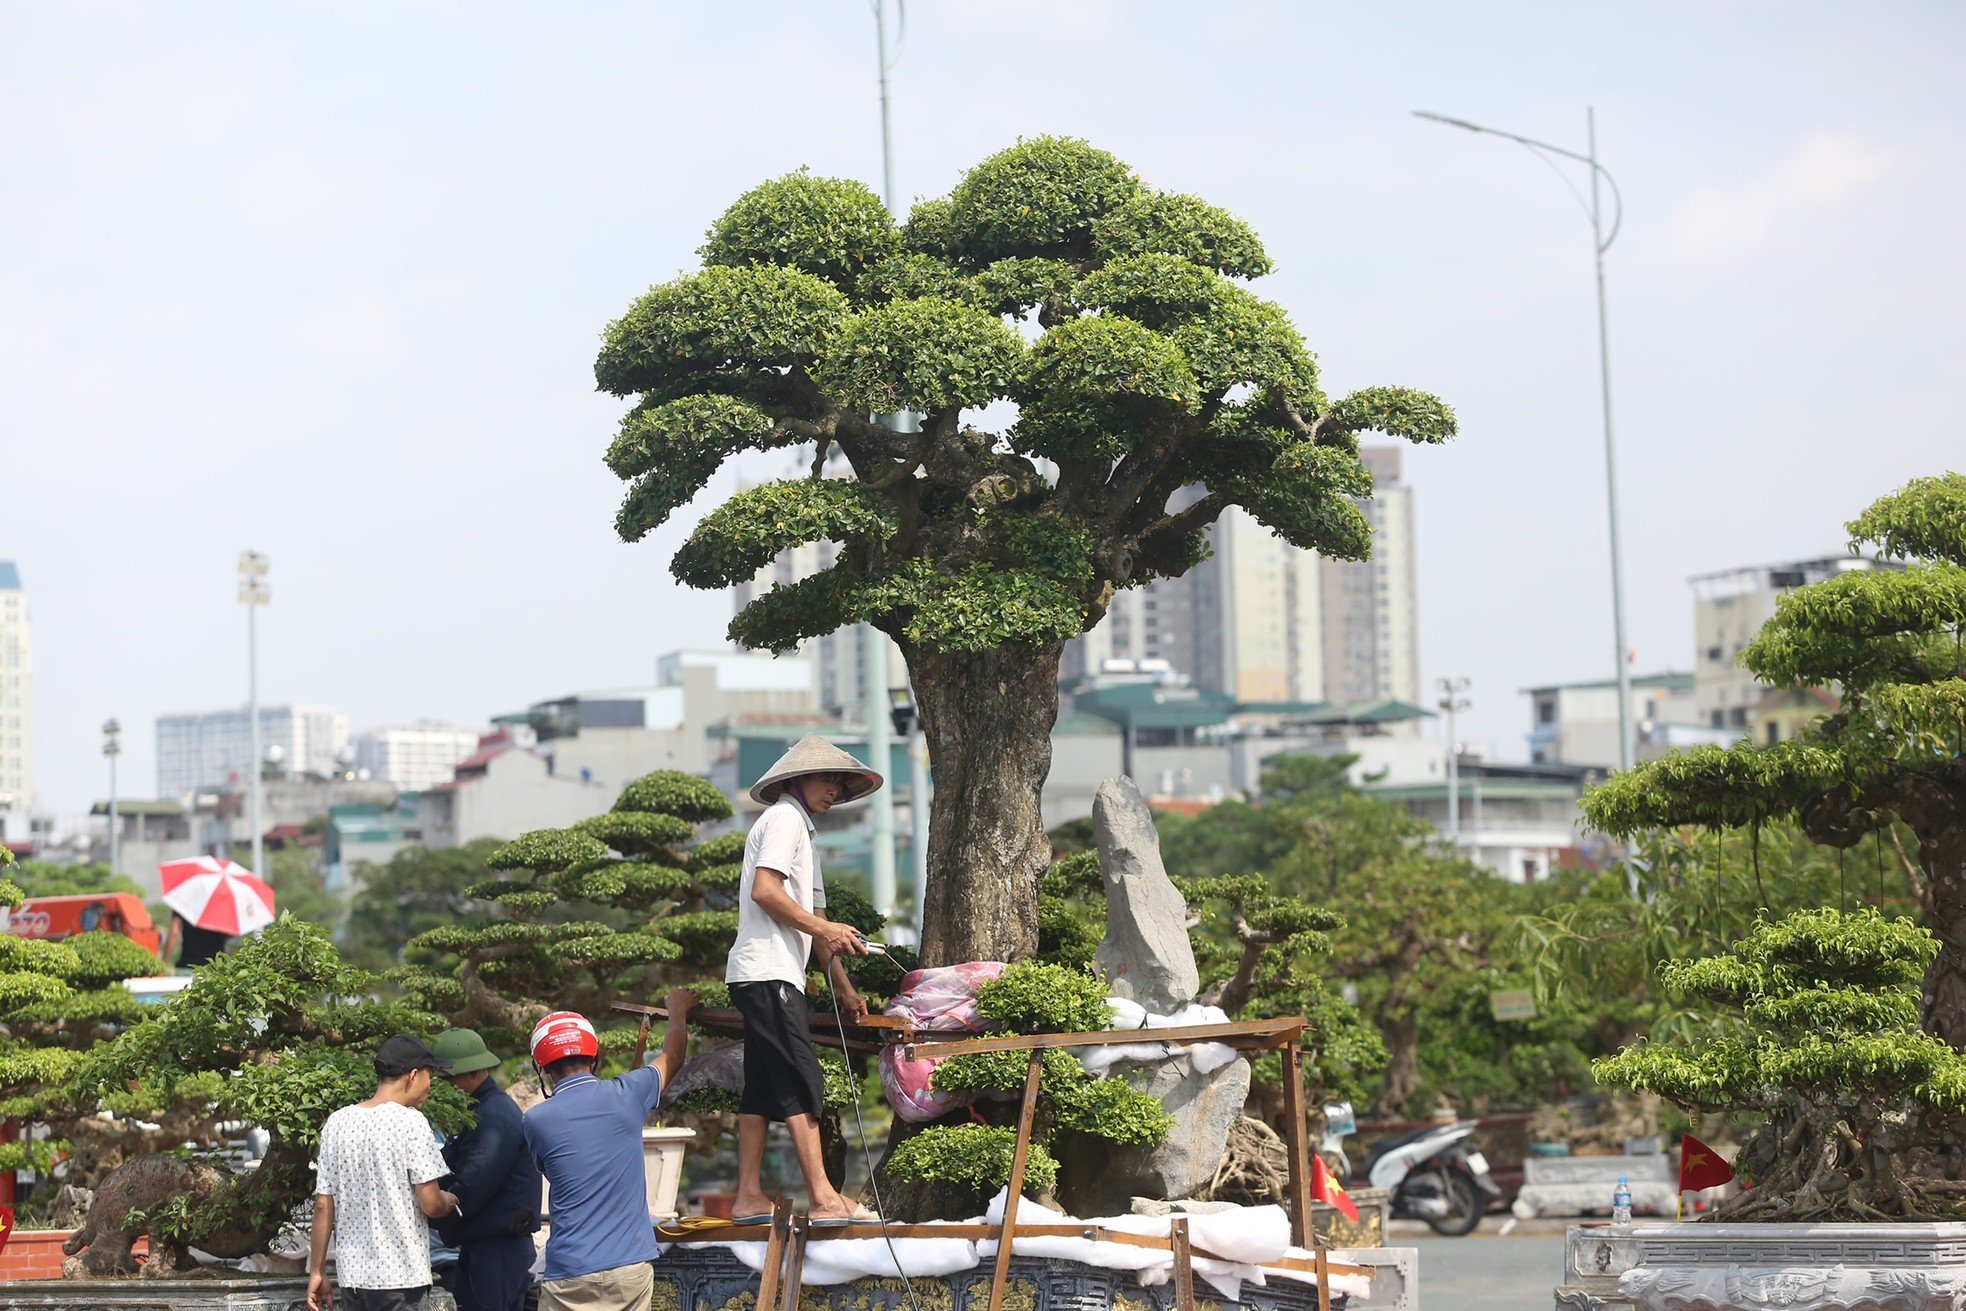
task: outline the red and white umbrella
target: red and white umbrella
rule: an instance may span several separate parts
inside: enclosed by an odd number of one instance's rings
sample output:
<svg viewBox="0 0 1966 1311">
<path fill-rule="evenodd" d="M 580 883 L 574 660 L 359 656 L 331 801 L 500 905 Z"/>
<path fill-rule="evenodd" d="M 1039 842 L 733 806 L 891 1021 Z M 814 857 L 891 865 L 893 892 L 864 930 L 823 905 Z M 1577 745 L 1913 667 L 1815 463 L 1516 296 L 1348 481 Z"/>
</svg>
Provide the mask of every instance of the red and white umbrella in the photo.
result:
<svg viewBox="0 0 1966 1311">
<path fill-rule="evenodd" d="M 194 926 L 232 936 L 254 932 L 273 922 L 275 894 L 268 884 L 245 868 L 229 860 L 204 856 L 163 863 L 159 868 L 164 903 Z"/>
</svg>

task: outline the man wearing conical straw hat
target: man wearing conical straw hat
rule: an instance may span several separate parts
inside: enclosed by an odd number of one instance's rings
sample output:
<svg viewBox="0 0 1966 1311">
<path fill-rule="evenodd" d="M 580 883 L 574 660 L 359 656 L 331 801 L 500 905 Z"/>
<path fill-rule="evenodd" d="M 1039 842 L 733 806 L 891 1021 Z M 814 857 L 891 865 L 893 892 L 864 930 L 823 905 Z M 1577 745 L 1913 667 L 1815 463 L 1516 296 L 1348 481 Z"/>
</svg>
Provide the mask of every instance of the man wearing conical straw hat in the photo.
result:
<svg viewBox="0 0 1966 1311">
<path fill-rule="evenodd" d="M 740 1223 L 768 1222 L 773 1205 L 761 1185 L 761 1169 L 769 1122 L 785 1122 L 809 1191 L 811 1221 L 821 1227 L 876 1217 L 839 1195 L 824 1171 L 820 1133 L 824 1079 L 811 1042 L 805 988 L 811 957 L 828 981 L 842 1017 L 863 1020 L 868 1008 L 844 972 L 844 958 L 866 952 L 864 941 L 853 927 L 824 918 L 826 898 L 813 836 L 815 816 L 881 788 L 883 777 L 823 738 L 809 734 L 793 745 L 748 792 L 765 809 L 748 834 L 743 858 L 737 936 L 727 962 L 726 977 L 733 1004 L 744 1017 L 744 1090 L 739 1106 L 738 1185 L 732 1217 Z"/>
</svg>

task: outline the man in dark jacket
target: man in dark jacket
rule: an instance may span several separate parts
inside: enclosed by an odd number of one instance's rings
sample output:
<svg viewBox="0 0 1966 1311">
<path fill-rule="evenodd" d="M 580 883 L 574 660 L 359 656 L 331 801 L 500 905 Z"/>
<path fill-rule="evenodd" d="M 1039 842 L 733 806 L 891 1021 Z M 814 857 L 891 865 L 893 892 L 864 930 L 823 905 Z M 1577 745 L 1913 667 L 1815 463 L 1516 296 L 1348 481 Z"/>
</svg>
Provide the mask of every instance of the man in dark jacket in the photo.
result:
<svg viewBox="0 0 1966 1311">
<path fill-rule="evenodd" d="M 455 1179 L 451 1190 L 458 1196 L 458 1213 L 437 1228 L 442 1239 L 460 1249 L 454 1294 L 459 1311 L 521 1311 L 528 1288 L 541 1207 L 541 1175 L 524 1142 L 521 1111 L 491 1075 L 499 1062 L 474 1030 L 445 1031 L 432 1046 L 433 1053 L 452 1063 L 448 1079 L 475 1101 L 476 1126 L 454 1137 L 442 1151 Z"/>
</svg>

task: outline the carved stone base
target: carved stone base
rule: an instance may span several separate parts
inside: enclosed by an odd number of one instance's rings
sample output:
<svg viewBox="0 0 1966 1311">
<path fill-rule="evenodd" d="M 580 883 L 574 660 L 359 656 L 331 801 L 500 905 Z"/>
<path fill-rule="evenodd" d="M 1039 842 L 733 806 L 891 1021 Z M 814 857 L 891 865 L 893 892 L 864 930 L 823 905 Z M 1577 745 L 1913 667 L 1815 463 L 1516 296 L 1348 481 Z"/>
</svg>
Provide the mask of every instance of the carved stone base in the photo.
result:
<svg viewBox="0 0 1966 1311">
<path fill-rule="evenodd" d="M 1638 1311 L 1955 1311 L 1966 1306 L 1966 1222 L 1847 1224 L 1643 1224 L 1620 1234 L 1603 1227 L 1571 1227 L 1566 1240 L 1566 1281 L 1557 1291 L 1557 1307 L 1605 1309 L 1628 1306 Z"/>
<path fill-rule="evenodd" d="M 155 1311 L 165 1307 L 173 1311 L 306 1311 L 306 1279 L 284 1276 L 242 1278 L 27 1280 L 0 1283 L 0 1311 Z"/>
</svg>

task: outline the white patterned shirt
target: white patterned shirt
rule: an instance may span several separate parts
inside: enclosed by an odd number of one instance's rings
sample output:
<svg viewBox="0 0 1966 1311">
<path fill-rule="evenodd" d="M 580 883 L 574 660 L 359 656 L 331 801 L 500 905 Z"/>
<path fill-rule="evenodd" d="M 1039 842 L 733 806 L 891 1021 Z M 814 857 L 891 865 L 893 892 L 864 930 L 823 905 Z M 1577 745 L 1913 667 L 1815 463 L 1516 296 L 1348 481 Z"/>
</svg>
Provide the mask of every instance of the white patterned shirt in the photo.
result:
<svg viewBox="0 0 1966 1311">
<path fill-rule="evenodd" d="M 416 1200 L 414 1186 L 439 1180 L 449 1172 L 434 1139 L 430 1123 L 420 1111 L 401 1104 L 387 1103 L 377 1106 L 352 1105 L 333 1112 L 324 1127 L 318 1152 L 316 1193 L 334 1198 L 333 1248 L 339 1285 L 359 1289 L 411 1289 L 431 1285 L 428 1224 Z"/>
</svg>

